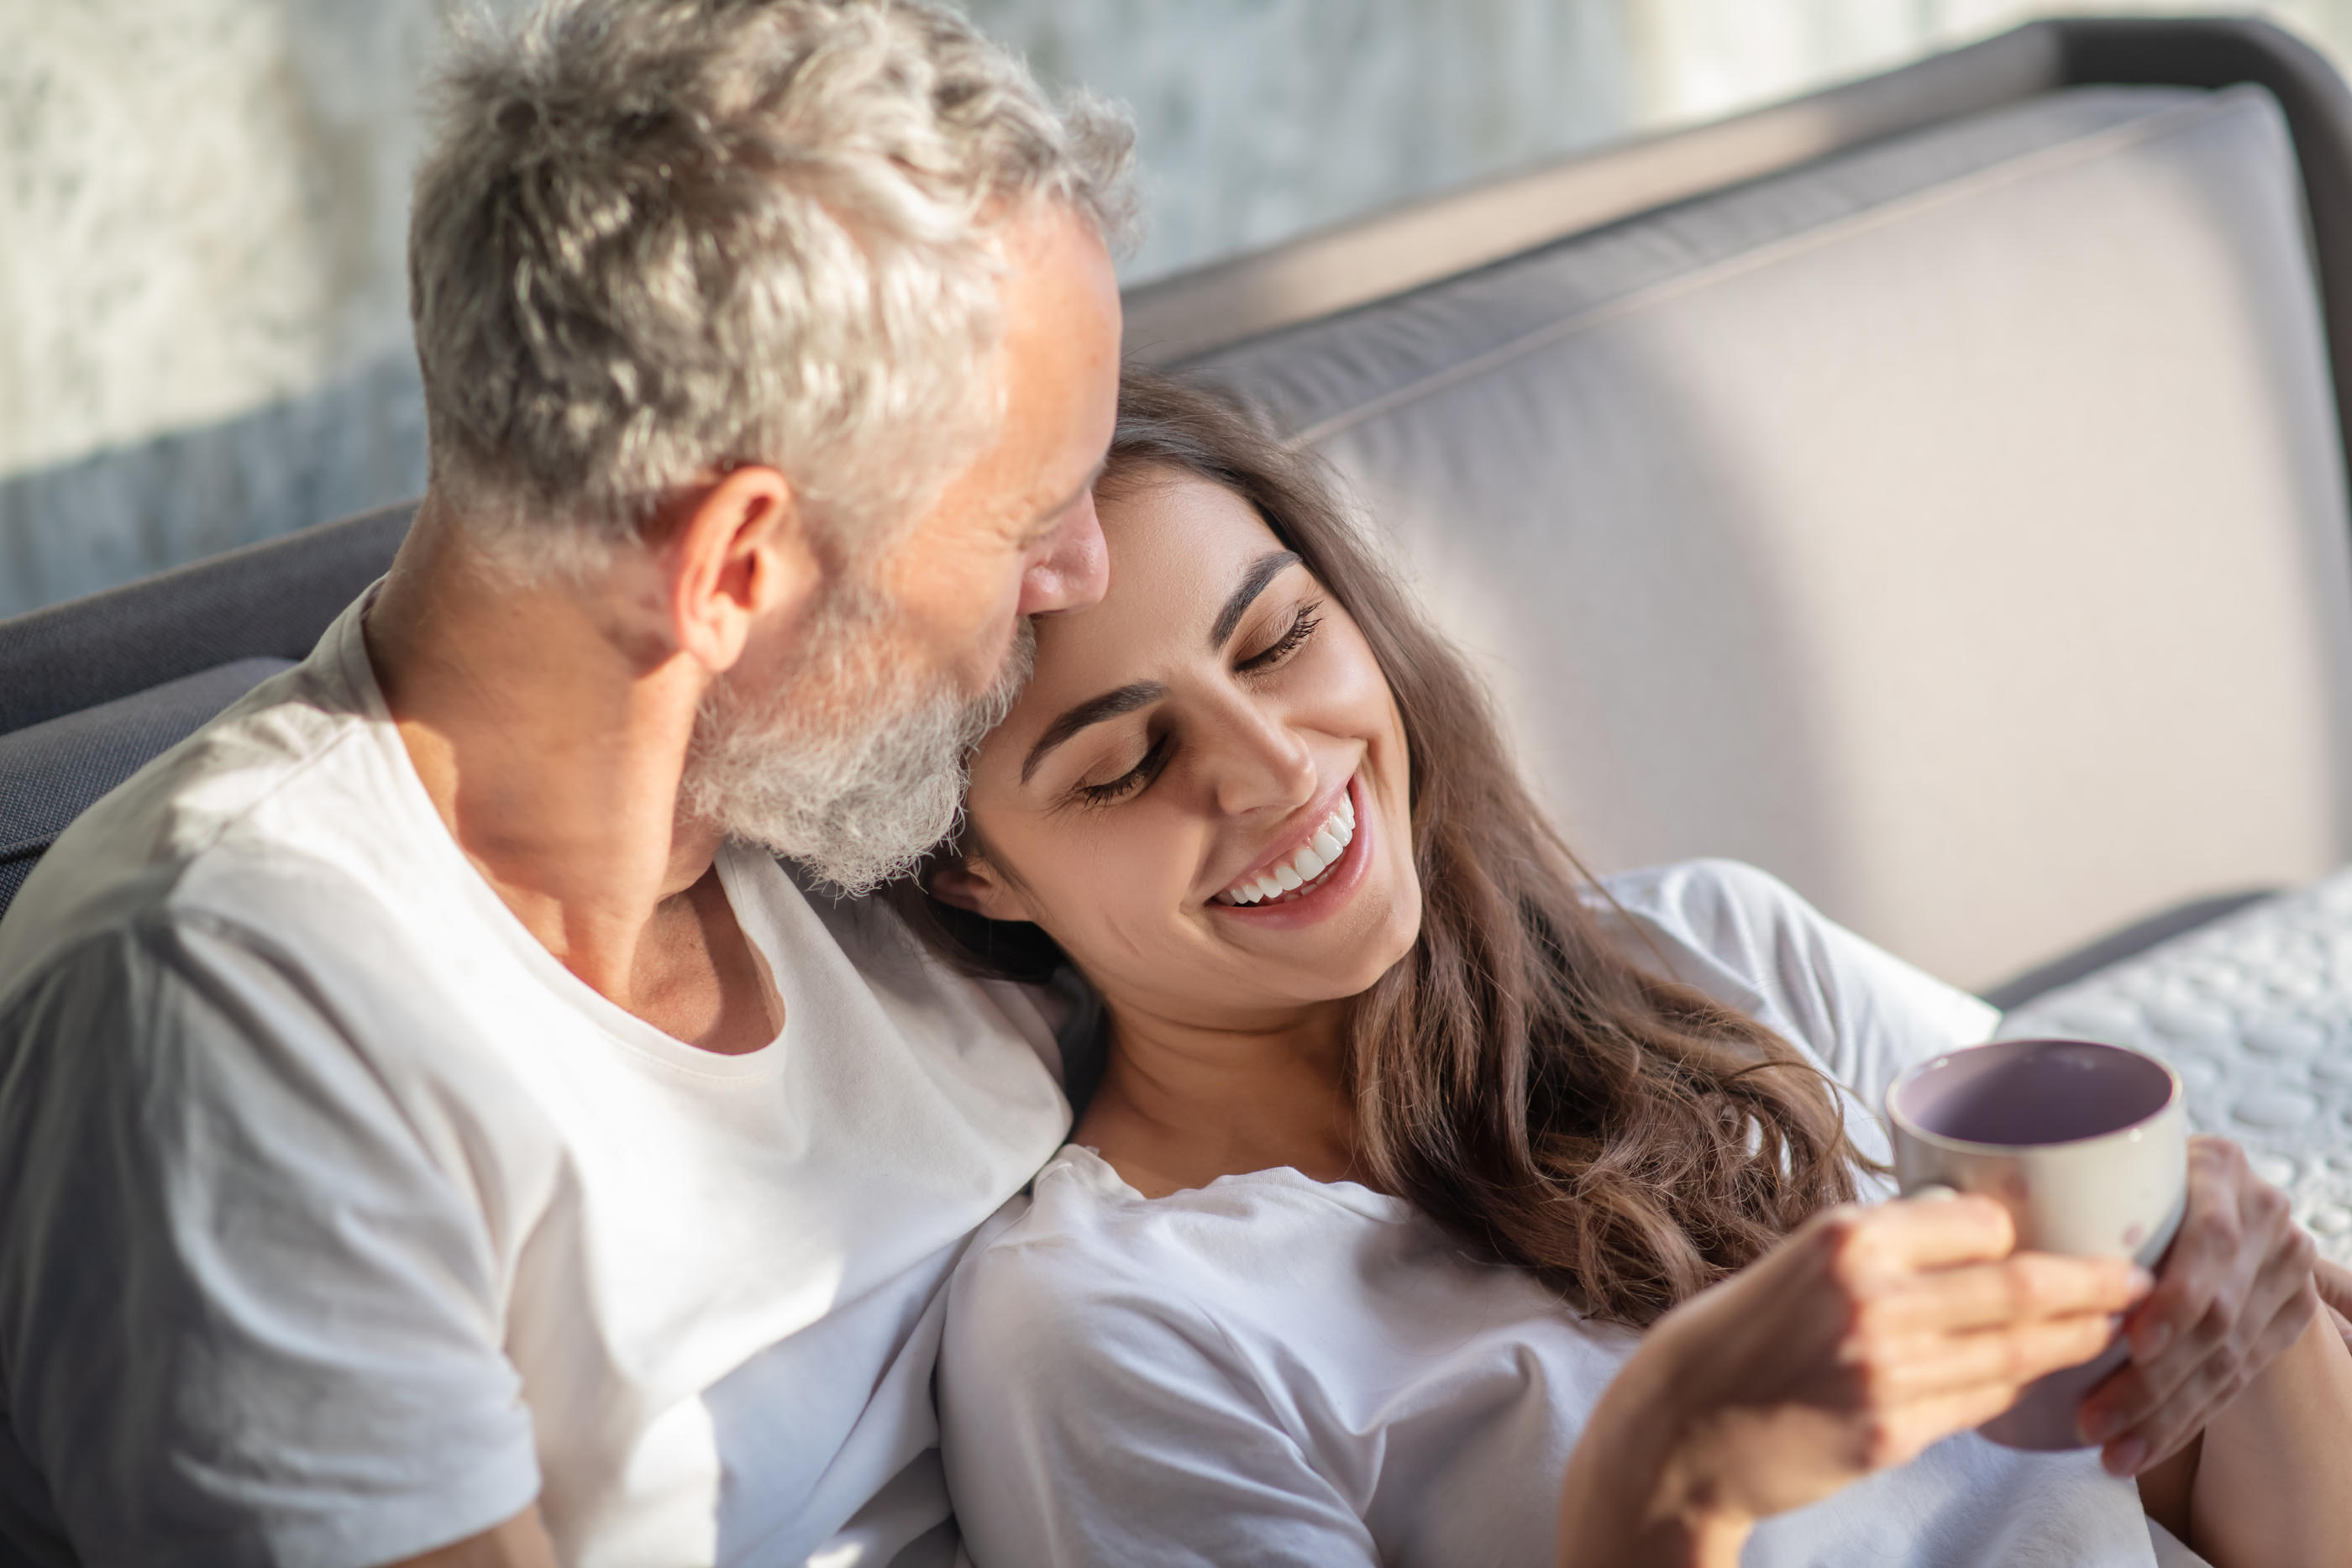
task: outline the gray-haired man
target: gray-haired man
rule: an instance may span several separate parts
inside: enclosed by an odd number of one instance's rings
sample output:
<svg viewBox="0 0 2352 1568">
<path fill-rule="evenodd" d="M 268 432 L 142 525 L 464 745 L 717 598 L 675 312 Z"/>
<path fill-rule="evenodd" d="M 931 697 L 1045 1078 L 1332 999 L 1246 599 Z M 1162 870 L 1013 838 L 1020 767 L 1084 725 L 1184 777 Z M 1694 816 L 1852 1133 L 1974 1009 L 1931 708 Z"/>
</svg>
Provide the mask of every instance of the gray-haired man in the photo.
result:
<svg viewBox="0 0 2352 1568">
<path fill-rule="evenodd" d="M 1105 567 L 1088 491 L 1114 416 L 1119 309 L 1104 246 L 1119 207 L 1127 134 L 1096 110 L 1049 110 L 1018 66 L 950 16 L 889 0 L 573 0 L 455 63 L 413 218 L 411 286 L 433 453 L 431 493 L 389 579 L 331 628 L 315 653 L 108 798 L 58 843 L 0 925 L 0 1555 L 45 1563 L 931 1563 L 952 1552 L 929 1396 L 943 1280 L 963 1239 L 1056 1145 L 1067 1124 L 1045 1025 L 1026 998 L 964 984 L 928 963 L 878 910 L 803 895 L 768 851 L 854 890 L 898 868 L 950 825 L 961 752 L 1018 671 L 1022 619 L 1098 598 Z"/>
</svg>

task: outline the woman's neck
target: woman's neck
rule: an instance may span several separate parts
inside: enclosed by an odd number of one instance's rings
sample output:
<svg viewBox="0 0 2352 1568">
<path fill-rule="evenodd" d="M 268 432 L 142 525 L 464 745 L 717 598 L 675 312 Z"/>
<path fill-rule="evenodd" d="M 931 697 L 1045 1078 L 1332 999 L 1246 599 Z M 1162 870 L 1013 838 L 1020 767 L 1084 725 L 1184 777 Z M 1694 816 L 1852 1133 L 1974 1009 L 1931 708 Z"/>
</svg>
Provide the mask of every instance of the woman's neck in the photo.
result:
<svg viewBox="0 0 2352 1568">
<path fill-rule="evenodd" d="M 1318 1181 L 1365 1180 L 1367 1173 L 1356 1168 L 1353 1113 L 1345 1085 L 1346 1003 L 1331 1003 L 1254 1029 L 1210 1029 L 1109 1003 L 1110 1040 L 1104 1075 L 1073 1138 L 1097 1150 L 1129 1184 L 1150 1198 L 1204 1186 L 1221 1176 L 1288 1166 Z"/>
</svg>

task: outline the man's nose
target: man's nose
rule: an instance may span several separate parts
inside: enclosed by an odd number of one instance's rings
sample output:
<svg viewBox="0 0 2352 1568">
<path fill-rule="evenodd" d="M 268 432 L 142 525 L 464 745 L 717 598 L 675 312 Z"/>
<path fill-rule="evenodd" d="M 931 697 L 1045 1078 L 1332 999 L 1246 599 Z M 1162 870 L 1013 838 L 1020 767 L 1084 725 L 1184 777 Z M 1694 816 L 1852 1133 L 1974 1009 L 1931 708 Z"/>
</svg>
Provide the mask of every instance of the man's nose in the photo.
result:
<svg viewBox="0 0 2352 1568">
<path fill-rule="evenodd" d="M 1092 494 L 1084 497 L 1048 538 L 1042 556 L 1029 566 L 1022 580 L 1019 613 L 1025 616 L 1084 608 L 1099 601 L 1108 588 L 1108 554 Z"/>
</svg>

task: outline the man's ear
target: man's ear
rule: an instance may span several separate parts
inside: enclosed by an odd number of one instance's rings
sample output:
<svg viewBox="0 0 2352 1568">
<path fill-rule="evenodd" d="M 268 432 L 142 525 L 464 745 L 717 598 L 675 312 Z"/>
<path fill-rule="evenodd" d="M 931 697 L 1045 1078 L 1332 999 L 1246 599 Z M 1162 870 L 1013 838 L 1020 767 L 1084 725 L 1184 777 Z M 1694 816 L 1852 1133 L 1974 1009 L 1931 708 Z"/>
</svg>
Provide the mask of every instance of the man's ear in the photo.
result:
<svg viewBox="0 0 2352 1568">
<path fill-rule="evenodd" d="M 779 615 L 793 616 L 813 599 L 825 571 L 793 490 L 780 471 L 762 465 L 746 465 L 729 471 L 674 512 L 662 551 L 671 632 L 677 648 L 713 672 L 727 670 L 740 658 L 755 622 Z"/>
<path fill-rule="evenodd" d="M 1034 919 L 1027 900 L 985 860 L 976 859 L 942 863 L 930 873 L 925 886 L 931 896 L 942 903 L 990 919 L 1013 922 L 1026 922 Z"/>
</svg>

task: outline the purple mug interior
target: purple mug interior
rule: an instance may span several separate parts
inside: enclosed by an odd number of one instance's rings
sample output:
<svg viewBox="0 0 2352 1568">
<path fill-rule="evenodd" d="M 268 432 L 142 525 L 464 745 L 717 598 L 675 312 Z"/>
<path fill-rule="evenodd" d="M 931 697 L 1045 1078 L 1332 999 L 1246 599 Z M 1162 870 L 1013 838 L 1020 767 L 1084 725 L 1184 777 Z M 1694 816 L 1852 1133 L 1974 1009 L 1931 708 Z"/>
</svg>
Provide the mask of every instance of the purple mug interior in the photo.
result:
<svg viewBox="0 0 2352 1568">
<path fill-rule="evenodd" d="M 1895 1085 L 1887 1108 L 1895 1118 L 1929 1136 L 1984 1145 L 2016 1147 L 2071 1142 L 2120 1132 L 2162 1113 L 2174 1092 L 2174 1078 L 2163 1065 L 2136 1051 L 2090 1041 L 2015 1039 L 1959 1051 Z"/>
</svg>

